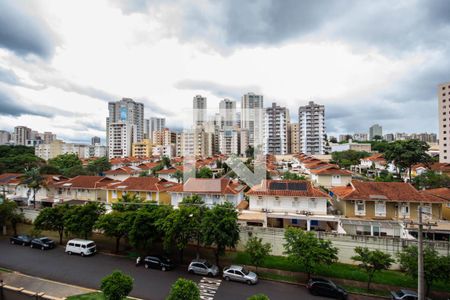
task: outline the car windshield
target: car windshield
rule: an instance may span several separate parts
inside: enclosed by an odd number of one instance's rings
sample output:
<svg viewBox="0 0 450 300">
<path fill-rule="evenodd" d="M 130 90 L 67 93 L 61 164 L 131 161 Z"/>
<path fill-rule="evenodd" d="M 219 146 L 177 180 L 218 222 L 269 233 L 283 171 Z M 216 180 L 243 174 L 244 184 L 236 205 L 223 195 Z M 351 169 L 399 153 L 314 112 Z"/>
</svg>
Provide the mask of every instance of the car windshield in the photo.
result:
<svg viewBox="0 0 450 300">
<path fill-rule="evenodd" d="M 40 240 L 45 243 L 52 241 L 48 238 L 41 238 Z"/>
<path fill-rule="evenodd" d="M 204 264 L 207 268 L 211 268 L 212 266 L 212 264 L 208 262 L 205 262 Z"/>
<path fill-rule="evenodd" d="M 396 293 L 399 297 L 403 297 L 405 294 L 404 295 L 403 291 L 397 291 Z"/>
<path fill-rule="evenodd" d="M 241 269 L 243 270 L 241 270 L 243 274 L 248 275 L 250 273 L 247 269 L 243 268 Z"/>
<path fill-rule="evenodd" d="M 87 246 L 87 248 L 90 248 L 95 246 L 95 244 L 91 242 L 92 243 L 88 243 Z"/>
</svg>

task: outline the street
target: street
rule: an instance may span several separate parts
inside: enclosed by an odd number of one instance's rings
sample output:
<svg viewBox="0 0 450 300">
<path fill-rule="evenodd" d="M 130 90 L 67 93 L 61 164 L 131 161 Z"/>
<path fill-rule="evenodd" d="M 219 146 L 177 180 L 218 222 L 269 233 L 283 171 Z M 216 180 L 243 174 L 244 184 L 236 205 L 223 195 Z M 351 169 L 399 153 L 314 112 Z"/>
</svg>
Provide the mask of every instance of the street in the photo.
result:
<svg viewBox="0 0 450 300">
<path fill-rule="evenodd" d="M 65 254 L 63 246 L 46 252 L 21 246 L 10 245 L 8 239 L 0 239 L 0 266 L 26 274 L 43 278 L 94 289 L 98 289 L 102 278 L 115 270 L 120 270 L 134 278 L 134 286 L 131 296 L 154 300 L 165 299 L 173 282 L 180 277 L 190 279 L 200 283 L 200 287 L 205 299 L 246 299 L 253 294 L 264 293 L 272 299 L 281 299 L 285 300 L 296 299 L 314 299 L 319 300 L 324 298 L 311 296 L 305 288 L 294 285 L 262 280 L 257 285 L 251 286 L 235 282 L 227 282 L 218 278 L 206 278 L 188 273 L 183 267 L 179 267 L 172 271 L 164 272 L 157 270 L 148 270 L 143 267 L 136 267 L 133 260 L 122 257 L 100 254 L 90 257 L 83 257 L 75 255 L 70 256 Z"/>
</svg>

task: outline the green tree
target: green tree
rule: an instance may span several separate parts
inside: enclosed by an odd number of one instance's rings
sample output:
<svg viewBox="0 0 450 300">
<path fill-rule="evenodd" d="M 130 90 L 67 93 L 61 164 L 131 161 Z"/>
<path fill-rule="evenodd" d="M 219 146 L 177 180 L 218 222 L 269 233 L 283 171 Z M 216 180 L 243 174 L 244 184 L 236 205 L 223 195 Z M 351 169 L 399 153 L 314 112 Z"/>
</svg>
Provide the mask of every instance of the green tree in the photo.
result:
<svg viewBox="0 0 450 300">
<path fill-rule="evenodd" d="M 375 140 L 370 142 L 371 144 L 371 149 L 372 151 L 376 151 L 380 153 L 384 153 L 388 147 L 389 146 L 389 142 L 382 140 Z"/>
<path fill-rule="evenodd" d="M 176 170 L 174 174 L 171 176 L 176 179 L 178 183 L 181 183 L 183 179 L 183 172 L 179 170 Z"/>
<path fill-rule="evenodd" d="M 309 279 L 317 266 L 324 264 L 331 264 L 337 261 L 337 257 L 338 249 L 332 246 L 331 241 L 317 238 L 315 232 L 308 232 L 297 228 L 291 227 L 285 230 L 285 237 L 286 243 L 284 244 L 285 252 L 284 252 L 293 263 L 301 265 L 307 274 Z"/>
<path fill-rule="evenodd" d="M 102 175 L 103 173 L 104 172 L 111 169 L 111 164 L 108 159 L 107 157 L 102 157 L 100 158 L 99 158 L 89 162 L 87 168 L 88 172 L 95 175 Z"/>
<path fill-rule="evenodd" d="M 0 207 L 0 231 L 2 230 L 4 226 L 7 226 L 8 222 L 12 227 L 16 234 L 16 230 L 14 224 L 14 220 L 18 217 L 15 215 L 19 214 L 16 212 L 17 208 L 17 204 L 13 201 L 7 200 L 9 199 L 5 199 L 1 202 Z"/>
<path fill-rule="evenodd" d="M 58 205 L 51 208 L 45 208 L 40 211 L 34 222 L 34 227 L 39 230 L 44 230 L 57 231 L 59 236 L 59 244 L 62 245 L 63 241 L 63 236 L 65 229 L 65 214 L 69 209 L 69 205 Z"/>
<path fill-rule="evenodd" d="M 207 167 L 202 167 L 197 173 L 196 177 L 199 178 L 211 178 L 213 177 L 213 173 L 211 169 Z"/>
<path fill-rule="evenodd" d="M 113 210 L 118 211 L 135 211 L 142 207 L 143 199 L 138 196 L 137 194 L 132 194 L 128 193 L 126 194 L 122 194 L 122 197 L 118 199 L 118 202 L 112 204 L 112 206 Z"/>
<path fill-rule="evenodd" d="M 170 168 L 171 166 L 171 162 L 170 158 L 166 156 L 162 156 L 161 161 L 162 162 L 160 162 L 163 168 Z"/>
<path fill-rule="evenodd" d="M 403 141 L 397 141 L 390 143 L 384 153 L 384 158 L 389 162 L 395 164 L 399 172 L 408 171 L 409 178 L 411 181 L 411 169 L 413 165 L 420 163 L 428 164 L 430 162 L 431 158 L 427 153 L 429 146 L 426 142 L 424 142 L 417 140 L 407 140 Z"/>
<path fill-rule="evenodd" d="M 223 204 L 218 204 L 205 212 L 202 222 L 202 233 L 205 245 L 210 246 L 214 245 L 215 247 L 214 252 L 216 263 L 219 266 L 219 257 L 225 253 L 226 247 L 234 248 L 239 240 L 239 229 L 237 221 L 238 217 L 238 213 L 231 203 L 227 202 Z"/>
<path fill-rule="evenodd" d="M 111 213 L 105 214 L 100 216 L 97 221 L 94 227 L 95 228 L 102 230 L 104 235 L 115 238 L 115 252 L 118 253 L 120 248 L 120 240 L 127 234 L 130 229 L 130 225 L 127 218 L 127 212 L 112 211 Z"/>
<path fill-rule="evenodd" d="M 34 168 L 30 169 L 26 169 L 21 183 L 26 185 L 28 188 L 32 190 L 33 194 L 33 206 L 35 209 L 36 205 L 36 194 L 41 188 L 45 187 L 45 181 L 46 183 L 45 177 L 40 174 L 39 168 Z"/>
<path fill-rule="evenodd" d="M 372 281 L 374 274 L 382 270 L 386 270 L 390 268 L 390 267 L 395 261 L 390 254 L 381 251 L 377 249 L 375 250 L 370 250 L 366 247 L 356 247 L 354 250 L 357 255 L 351 257 L 351 259 L 360 263 L 359 267 L 366 271 L 368 275 L 367 290 L 370 291 L 370 285 Z"/>
<path fill-rule="evenodd" d="M 21 145 L 14 146 L 4 145 L 0 145 L 0 173 L 10 172 L 15 173 L 22 173 L 25 169 L 29 169 L 41 166 L 45 164 L 45 161 L 35 155 L 34 147 L 21 146 Z"/>
<path fill-rule="evenodd" d="M 199 288 L 195 282 L 182 278 L 180 278 L 172 285 L 170 293 L 166 300 L 199 300 L 200 298 L 200 292 Z"/>
<path fill-rule="evenodd" d="M 424 247 L 423 255 L 424 261 L 424 277 L 426 292 L 427 297 L 434 283 L 437 281 L 442 280 L 448 278 L 447 258 L 444 256 L 440 256 L 436 250 L 429 247 Z M 400 269 L 404 271 L 414 279 L 417 279 L 418 273 L 418 250 L 416 246 L 408 246 L 403 251 L 398 254 L 399 259 Z"/>
<path fill-rule="evenodd" d="M 255 237 L 250 237 L 246 244 L 245 249 L 248 254 L 250 258 L 250 262 L 256 267 L 256 270 L 263 262 L 265 258 L 269 255 L 271 251 L 271 247 L 270 243 L 264 243 L 262 242 L 262 238 Z"/>
<path fill-rule="evenodd" d="M 59 155 L 52 159 L 48 159 L 48 165 L 54 167 L 60 171 L 62 175 L 69 177 L 73 177 L 81 174 L 78 173 L 85 173 L 81 161 L 77 155 L 73 153 L 68 153 L 66 154 Z"/>
<path fill-rule="evenodd" d="M 415 177 L 412 182 L 414 186 L 418 189 L 429 189 L 445 187 L 449 188 L 450 186 L 450 178 L 448 175 L 444 174 L 439 174 L 433 171 L 428 171 L 424 173 Z"/>
<path fill-rule="evenodd" d="M 117 270 L 102 279 L 100 288 L 104 295 L 106 300 L 118 300 L 125 299 L 132 290 L 133 288 L 133 278 Z"/>
<path fill-rule="evenodd" d="M 182 201 L 180 202 L 179 207 L 191 207 L 193 211 L 191 221 L 192 225 L 193 235 L 197 242 L 197 248 L 196 250 L 198 259 L 200 256 L 200 246 L 202 239 L 202 221 L 206 208 L 204 202 L 200 196 L 195 194 L 190 196 L 184 197 Z"/>
<path fill-rule="evenodd" d="M 292 173 L 288 171 L 283 174 L 282 178 L 286 180 L 306 180 L 306 177 L 302 175 L 299 175 L 295 173 Z"/>
<path fill-rule="evenodd" d="M 249 145 L 245 151 L 246 158 L 247 157 L 253 157 L 254 155 L 254 150 L 253 146 Z"/>
<path fill-rule="evenodd" d="M 363 151 L 348 150 L 344 151 L 332 152 L 332 161 L 337 164 L 342 168 L 348 168 L 353 165 L 357 165 L 360 163 L 360 159 L 370 156 L 370 153 Z"/>
<path fill-rule="evenodd" d="M 267 296 L 263 294 L 257 294 L 252 296 L 251 295 L 248 299 L 247 297 L 247 300 L 269 300 L 271 299 Z"/>
<path fill-rule="evenodd" d="M 64 223 L 65 228 L 66 232 L 70 233 L 74 235 L 80 236 L 86 239 L 91 235 L 95 224 L 100 216 L 105 213 L 105 208 L 103 204 L 95 203 L 91 202 L 84 205 L 76 206 L 71 207 L 65 214 Z"/>
</svg>

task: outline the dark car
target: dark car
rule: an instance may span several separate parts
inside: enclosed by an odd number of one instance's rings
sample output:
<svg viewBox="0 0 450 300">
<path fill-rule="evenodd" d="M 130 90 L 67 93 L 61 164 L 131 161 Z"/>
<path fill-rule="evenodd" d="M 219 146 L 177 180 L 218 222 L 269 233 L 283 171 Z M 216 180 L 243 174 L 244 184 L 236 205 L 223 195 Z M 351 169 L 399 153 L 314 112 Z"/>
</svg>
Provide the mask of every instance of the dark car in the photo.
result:
<svg viewBox="0 0 450 300">
<path fill-rule="evenodd" d="M 53 249 L 55 246 L 55 245 L 54 241 L 46 237 L 42 237 L 40 238 L 36 238 L 31 241 L 30 246 L 32 248 L 37 248 L 43 250 Z"/>
<path fill-rule="evenodd" d="M 347 299 L 347 292 L 341 287 L 335 284 L 331 281 L 326 279 L 320 278 L 313 278 L 308 281 L 307 287 L 311 294 L 316 295 L 338 299 Z"/>
<path fill-rule="evenodd" d="M 173 262 L 169 259 L 163 256 L 159 255 L 149 255 L 151 256 L 146 256 L 144 259 L 144 265 L 146 269 L 150 268 L 159 269 L 163 271 L 170 270 L 174 268 L 174 266 Z"/>
<path fill-rule="evenodd" d="M 16 235 L 10 238 L 10 243 L 12 244 L 16 244 L 25 246 L 29 246 L 31 242 L 32 238 L 30 236 L 26 235 Z"/>
</svg>

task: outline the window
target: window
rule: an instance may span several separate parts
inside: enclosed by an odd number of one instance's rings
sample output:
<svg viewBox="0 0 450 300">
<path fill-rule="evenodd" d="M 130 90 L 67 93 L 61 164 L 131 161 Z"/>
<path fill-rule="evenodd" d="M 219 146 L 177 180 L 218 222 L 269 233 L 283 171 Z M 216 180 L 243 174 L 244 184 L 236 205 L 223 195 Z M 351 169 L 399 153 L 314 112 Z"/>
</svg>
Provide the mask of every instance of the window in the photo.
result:
<svg viewBox="0 0 450 300">
<path fill-rule="evenodd" d="M 112 192 L 112 198 L 117 198 L 117 192 L 118 191 L 114 190 Z"/>
<path fill-rule="evenodd" d="M 375 216 L 385 216 L 386 214 L 386 206 L 384 201 L 376 201 L 375 204 Z"/>
<path fill-rule="evenodd" d="M 355 214 L 358 215 L 365 215 L 365 205 L 364 201 L 357 201 L 355 207 Z"/>
<path fill-rule="evenodd" d="M 432 218 L 432 208 L 430 204 L 423 204 L 422 207 L 422 218 L 426 220 L 428 219 L 428 220 Z"/>
<path fill-rule="evenodd" d="M 146 199 L 148 200 L 152 200 L 152 192 L 147 192 L 146 195 Z"/>
<path fill-rule="evenodd" d="M 298 219 L 291 219 L 291 224 L 296 225 L 298 225 Z"/>
<path fill-rule="evenodd" d="M 403 216 L 408 216 L 409 214 L 409 204 L 407 203 L 402 203 L 400 209 L 400 214 Z"/>
<path fill-rule="evenodd" d="M 299 207 L 299 204 L 298 197 L 294 197 L 293 201 L 292 202 L 292 207 L 297 208 L 295 207 Z"/>
<path fill-rule="evenodd" d="M 281 204 L 280 198 L 279 197 L 275 197 L 274 206 L 278 206 L 278 208 Z"/>
<path fill-rule="evenodd" d="M 262 206 L 263 204 L 263 200 L 261 196 L 259 196 L 257 200 L 257 204 L 258 206 Z"/>
</svg>

